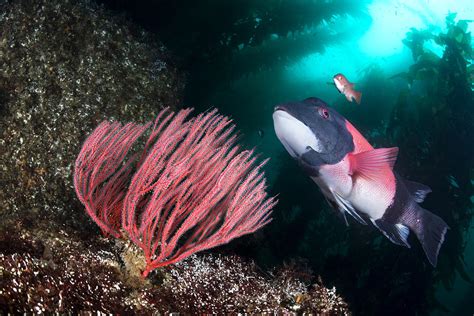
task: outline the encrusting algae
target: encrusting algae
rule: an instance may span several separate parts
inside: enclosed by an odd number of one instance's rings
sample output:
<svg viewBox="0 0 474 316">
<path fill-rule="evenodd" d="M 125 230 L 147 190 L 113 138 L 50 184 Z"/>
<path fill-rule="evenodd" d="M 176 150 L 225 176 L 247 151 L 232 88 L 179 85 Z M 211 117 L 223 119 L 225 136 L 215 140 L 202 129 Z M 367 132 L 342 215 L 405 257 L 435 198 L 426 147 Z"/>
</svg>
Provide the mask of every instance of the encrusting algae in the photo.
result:
<svg viewBox="0 0 474 316">
<path fill-rule="evenodd" d="M 74 231 L 60 230 L 49 230 L 45 227 L 38 227 L 37 230 L 11 234 L 4 231 L 0 238 L 0 274 L 2 278 L 0 293 L 0 308 L 4 313 L 32 312 L 36 313 L 65 312 L 93 312 L 149 314 L 155 312 L 164 313 L 179 312 L 187 314 L 206 313 L 315 313 L 323 315 L 350 315 L 347 305 L 334 288 L 328 289 L 319 282 L 311 282 L 312 276 L 307 272 L 301 273 L 297 265 L 289 265 L 270 273 L 263 274 L 254 263 L 236 256 L 226 256 L 209 254 L 192 256 L 176 264 L 152 273 L 150 279 L 143 281 L 134 266 L 136 262 L 143 262 L 139 252 L 133 250 L 134 246 L 120 240 L 114 241 L 101 238 L 76 237 Z"/>
<path fill-rule="evenodd" d="M 161 107 L 168 106 L 173 107 L 180 102 L 184 79 L 172 65 L 167 52 L 162 44 L 150 40 L 149 35 L 135 28 L 125 20 L 110 15 L 102 8 L 89 1 L 39 1 L 4 1 L 0 5 L 0 27 L 2 34 L 0 41 L 0 168 L 2 183 L 0 194 L 0 210 L 1 214 L 26 213 L 56 219 L 60 217 L 62 222 L 73 222 L 80 227 L 84 221 L 71 211 L 71 206 L 79 204 L 75 197 L 72 182 L 72 167 L 83 140 L 98 123 L 105 119 L 144 121 L 153 119 Z"/>
</svg>

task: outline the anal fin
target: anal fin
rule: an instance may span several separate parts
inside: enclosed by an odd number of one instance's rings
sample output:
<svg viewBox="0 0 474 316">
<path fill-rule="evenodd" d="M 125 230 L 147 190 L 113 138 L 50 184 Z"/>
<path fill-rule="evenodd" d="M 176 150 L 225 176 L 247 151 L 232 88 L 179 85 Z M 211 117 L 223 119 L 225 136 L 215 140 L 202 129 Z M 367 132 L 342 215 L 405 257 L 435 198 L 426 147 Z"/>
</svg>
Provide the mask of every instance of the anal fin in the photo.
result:
<svg viewBox="0 0 474 316">
<path fill-rule="evenodd" d="M 375 220 L 371 219 L 372 223 L 392 242 L 397 245 L 404 246 L 410 248 L 410 244 L 408 243 L 409 229 L 408 227 L 400 223 L 394 224 L 388 223 L 382 219 Z"/>
</svg>

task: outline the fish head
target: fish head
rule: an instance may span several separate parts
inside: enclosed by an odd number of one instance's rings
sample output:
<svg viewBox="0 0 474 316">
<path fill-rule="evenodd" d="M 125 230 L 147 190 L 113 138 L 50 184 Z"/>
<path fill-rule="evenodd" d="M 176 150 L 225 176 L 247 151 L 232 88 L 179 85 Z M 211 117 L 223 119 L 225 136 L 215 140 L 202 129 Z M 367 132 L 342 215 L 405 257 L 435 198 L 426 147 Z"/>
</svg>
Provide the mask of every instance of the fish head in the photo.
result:
<svg viewBox="0 0 474 316">
<path fill-rule="evenodd" d="M 317 98 L 309 98 L 303 101 L 283 103 L 278 105 L 274 108 L 273 119 L 275 132 L 278 138 L 285 148 L 293 158 L 297 158 L 311 150 L 315 152 L 330 161 L 340 160 L 350 151 L 354 149 L 352 137 L 347 128 L 345 118 L 331 108 L 323 101 Z"/>
<path fill-rule="evenodd" d="M 348 82 L 346 78 L 343 74 L 339 73 L 338 72 L 333 78 L 334 83 L 339 91 L 339 92 L 343 92 L 344 89 Z"/>
</svg>

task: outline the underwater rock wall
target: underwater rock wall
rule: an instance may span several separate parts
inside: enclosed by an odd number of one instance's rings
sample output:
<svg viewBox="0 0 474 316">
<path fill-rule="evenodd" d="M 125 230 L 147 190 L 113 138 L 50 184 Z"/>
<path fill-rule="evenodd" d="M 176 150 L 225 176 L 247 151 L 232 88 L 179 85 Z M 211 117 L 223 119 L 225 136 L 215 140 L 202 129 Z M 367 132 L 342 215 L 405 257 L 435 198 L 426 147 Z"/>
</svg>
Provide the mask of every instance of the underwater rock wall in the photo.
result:
<svg viewBox="0 0 474 316">
<path fill-rule="evenodd" d="M 2 216 L 20 213 L 31 219 L 46 218 L 64 222 L 74 221 L 77 211 L 82 209 L 76 201 L 72 184 L 72 168 L 74 160 L 86 135 L 102 120 L 142 121 L 154 118 L 159 109 L 165 106 L 175 107 L 180 101 L 185 79 L 172 65 L 165 47 L 143 31 L 135 27 L 125 19 L 109 15 L 104 9 L 89 1 L 36 1 L 9 1 L 0 3 L 0 28 L 1 32 L 0 51 L 0 165 L 1 174 L 0 212 Z M 80 226 L 85 224 L 80 220 L 75 225 Z"/>
</svg>

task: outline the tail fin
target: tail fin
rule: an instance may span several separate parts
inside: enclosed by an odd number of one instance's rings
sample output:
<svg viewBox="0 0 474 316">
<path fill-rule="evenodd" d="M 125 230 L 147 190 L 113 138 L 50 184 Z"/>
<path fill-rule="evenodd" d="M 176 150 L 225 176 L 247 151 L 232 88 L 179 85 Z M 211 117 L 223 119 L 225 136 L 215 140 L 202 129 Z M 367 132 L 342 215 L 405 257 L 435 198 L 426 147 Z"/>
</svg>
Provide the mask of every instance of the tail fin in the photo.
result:
<svg viewBox="0 0 474 316">
<path fill-rule="evenodd" d="M 438 216 L 418 206 L 417 206 L 412 209 L 415 214 L 411 214 L 411 221 L 404 223 L 411 228 L 418 238 L 429 261 L 436 268 L 438 255 L 442 244 L 443 244 L 446 232 L 449 228 L 447 224 Z"/>
<path fill-rule="evenodd" d="M 357 104 L 360 104 L 361 102 L 362 93 L 357 91 L 354 91 L 354 96 L 353 96 Z"/>
</svg>

